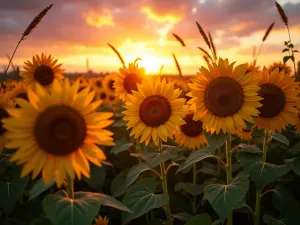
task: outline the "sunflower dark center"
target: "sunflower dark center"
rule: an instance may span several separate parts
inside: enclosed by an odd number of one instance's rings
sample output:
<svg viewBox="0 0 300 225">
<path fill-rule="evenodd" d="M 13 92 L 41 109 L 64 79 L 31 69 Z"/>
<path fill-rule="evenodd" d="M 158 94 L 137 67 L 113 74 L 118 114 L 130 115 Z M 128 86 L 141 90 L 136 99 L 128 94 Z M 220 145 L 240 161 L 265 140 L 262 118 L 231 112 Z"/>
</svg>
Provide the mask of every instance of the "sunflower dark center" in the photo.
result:
<svg viewBox="0 0 300 225">
<path fill-rule="evenodd" d="M 96 82 L 96 86 L 99 88 L 103 87 L 102 86 L 102 82 L 99 80 L 97 81 Z"/>
<path fill-rule="evenodd" d="M 113 91 L 115 90 L 114 85 L 115 80 L 114 82 L 114 80 L 110 80 L 108 84 L 109 89 Z"/>
<path fill-rule="evenodd" d="M 68 106 L 64 105 L 57 105 L 47 109 L 38 116 L 35 123 L 34 130 L 35 137 L 37 142 L 42 149 L 48 153 L 54 155 L 60 156 L 67 155 L 75 151 L 83 145 L 87 132 L 86 128 L 86 124 L 84 119 L 81 114 L 72 108 Z"/>
<path fill-rule="evenodd" d="M 129 93 L 131 94 L 133 89 L 134 90 L 137 91 L 138 87 L 137 89 L 137 84 L 142 82 L 142 77 L 138 74 L 128 74 L 124 79 L 123 85 L 125 90 Z"/>
<path fill-rule="evenodd" d="M 0 109 L 0 135 L 4 134 L 6 130 L 3 126 L 2 119 L 10 117 L 9 116 L 9 115 L 7 111 L 5 109 L 1 108 Z"/>
<path fill-rule="evenodd" d="M 164 124 L 169 118 L 172 112 L 170 103 L 169 102 L 165 97 L 158 95 L 154 95 L 147 97 L 141 104 L 139 110 L 139 115 L 142 121 L 148 126 L 153 127 L 157 127 Z"/>
<path fill-rule="evenodd" d="M 239 83 L 235 80 L 229 77 L 218 77 L 210 82 L 206 88 L 204 94 L 204 101 L 207 108 L 212 114 L 216 116 L 223 117 L 232 116 L 240 110 L 242 106 L 244 101 L 244 97 L 243 90 Z"/>
<path fill-rule="evenodd" d="M 273 84 L 267 83 L 269 84 L 263 84 L 260 86 L 260 90 L 258 91 L 258 95 L 264 99 L 259 102 L 263 105 L 263 106 L 259 108 L 258 109 L 260 113 L 260 117 L 273 117 L 277 115 L 284 109 L 285 103 L 285 95 L 281 88 Z"/>
<path fill-rule="evenodd" d="M 113 96 L 109 96 L 109 98 L 111 101 L 115 100 L 115 97 Z"/>
<path fill-rule="evenodd" d="M 196 137 L 200 135 L 203 131 L 202 125 L 204 124 L 200 121 L 194 121 L 193 119 L 193 115 L 195 114 L 188 114 L 184 119 L 186 123 L 187 124 L 181 125 L 181 131 L 186 135 L 190 137 Z"/>
<path fill-rule="evenodd" d="M 34 73 L 34 79 L 39 83 L 44 86 L 49 85 L 53 82 L 54 78 L 54 72 L 52 68 L 48 66 L 44 65 L 42 65 L 37 68 L 36 69 Z"/>
<path fill-rule="evenodd" d="M 106 93 L 102 92 L 100 95 L 100 99 L 102 99 L 102 100 L 106 99 L 107 96 Z"/>
</svg>

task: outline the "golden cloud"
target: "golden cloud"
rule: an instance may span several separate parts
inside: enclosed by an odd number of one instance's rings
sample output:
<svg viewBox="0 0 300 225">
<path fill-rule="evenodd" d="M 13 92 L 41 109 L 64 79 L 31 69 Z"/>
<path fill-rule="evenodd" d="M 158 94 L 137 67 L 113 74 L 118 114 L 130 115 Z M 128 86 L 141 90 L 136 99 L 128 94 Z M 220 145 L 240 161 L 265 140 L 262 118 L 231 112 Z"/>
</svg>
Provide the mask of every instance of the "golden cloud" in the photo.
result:
<svg viewBox="0 0 300 225">
<path fill-rule="evenodd" d="M 109 9 L 103 9 L 102 12 L 98 13 L 93 11 L 89 11 L 88 13 L 84 13 L 83 16 L 85 17 L 87 24 L 91 25 L 89 26 L 94 26 L 98 28 L 105 26 L 115 26 L 115 21 L 114 23 L 113 17 Z"/>
</svg>

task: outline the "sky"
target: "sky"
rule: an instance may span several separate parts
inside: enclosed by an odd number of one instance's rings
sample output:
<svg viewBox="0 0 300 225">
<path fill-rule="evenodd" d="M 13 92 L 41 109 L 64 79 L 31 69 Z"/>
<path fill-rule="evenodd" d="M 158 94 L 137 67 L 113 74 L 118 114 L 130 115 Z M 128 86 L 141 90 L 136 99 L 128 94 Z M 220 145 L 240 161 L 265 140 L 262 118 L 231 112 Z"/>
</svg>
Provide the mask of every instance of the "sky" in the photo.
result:
<svg viewBox="0 0 300 225">
<path fill-rule="evenodd" d="M 261 66 L 268 66 L 273 62 L 282 61 L 284 41 L 288 40 L 288 33 L 276 10 L 274 0 L 25 0 L 0 0 L 0 69 L 3 70 L 8 61 L 7 55 L 11 55 L 23 32 L 35 16 L 44 8 L 53 3 L 54 5 L 42 21 L 21 44 L 13 60 L 13 64 L 21 66 L 25 60 L 30 60 L 34 54 L 50 54 L 63 64 L 63 68 L 68 72 L 85 72 L 87 57 L 89 61 L 89 68 L 95 72 L 101 72 L 117 71 L 121 64 L 114 52 L 107 46 L 108 42 L 118 49 L 127 64 L 140 57 L 139 65 L 145 67 L 148 73 L 158 73 L 163 64 L 163 73 L 178 73 L 171 53 L 176 55 L 184 75 L 192 75 L 197 73 L 200 67 L 206 65 L 197 46 L 208 49 L 196 26 L 195 21 L 199 22 L 205 31 L 211 33 L 219 56 L 238 63 L 253 62 L 253 48 L 259 49 L 263 35 L 271 23 L 275 22 L 274 28 L 264 44 L 257 62 Z M 288 16 L 292 41 L 296 49 L 300 50 L 300 0 L 278 0 Z M 173 37 L 172 33 L 178 34 L 184 41 L 187 47 L 182 47 L 178 41 Z M 296 54 L 296 61 L 300 60 Z"/>
</svg>

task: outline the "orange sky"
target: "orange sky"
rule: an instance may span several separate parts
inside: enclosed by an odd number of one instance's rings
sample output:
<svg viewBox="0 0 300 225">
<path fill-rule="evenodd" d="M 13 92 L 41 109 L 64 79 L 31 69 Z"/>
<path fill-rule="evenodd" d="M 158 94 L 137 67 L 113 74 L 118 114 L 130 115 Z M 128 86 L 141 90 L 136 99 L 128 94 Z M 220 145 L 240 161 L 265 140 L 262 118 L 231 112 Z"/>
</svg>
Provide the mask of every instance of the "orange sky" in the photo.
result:
<svg viewBox="0 0 300 225">
<path fill-rule="evenodd" d="M 89 58 L 89 66 L 94 72 L 107 71 L 116 71 L 121 65 L 117 57 L 105 43 L 110 43 L 118 49 L 127 63 L 138 57 L 142 59 L 138 65 L 145 66 L 148 73 L 158 73 L 162 65 L 164 65 L 163 73 L 177 73 L 172 54 L 176 54 L 184 75 L 191 75 L 196 73 L 199 67 L 205 65 L 197 46 L 208 49 L 197 29 L 195 21 L 199 22 L 205 30 L 211 32 L 217 49 L 218 56 L 242 63 L 252 61 L 252 50 L 254 46 L 258 49 L 266 28 L 275 20 L 275 27 L 264 45 L 258 60 L 258 65 L 267 66 L 276 61 L 280 61 L 284 55 L 281 50 L 288 35 L 271 0 L 252 0 L 250 1 L 265 2 L 253 9 L 243 0 L 190 0 L 184 1 L 174 0 L 165 2 L 153 0 L 143 0 L 138 4 L 132 0 L 129 4 L 124 5 L 117 0 L 104 2 L 103 5 L 93 5 L 95 1 L 74 1 L 64 0 L 57 3 L 33 32 L 21 45 L 13 62 L 17 65 L 21 65 L 23 61 L 30 58 L 32 54 L 47 53 L 59 58 L 59 62 L 63 63 L 67 72 L 86 72 L 86 59 Z M 0 16 L 0 29 L 5 30 L 0 33 L 0 65 L 4 66 L 7 62 L 6 54 L 10 54 L 24 29 L 41 7 L 33 0 L 27 0 L 32 2 L 32 9 L 6 3 L 0 3 Z M 299 13 L 300 5 L 300 0 L 283 0 L 278 2 L 282 4 L 290 19 L 291 33 L 293 41 L 297 49 L 300 43 L 300 17 Z M 186 47 L 182 47 L 171 34 L 174 32 L 185 40 Z M 296 56 L 296 60 L 300 58 Z"/>
</svg>

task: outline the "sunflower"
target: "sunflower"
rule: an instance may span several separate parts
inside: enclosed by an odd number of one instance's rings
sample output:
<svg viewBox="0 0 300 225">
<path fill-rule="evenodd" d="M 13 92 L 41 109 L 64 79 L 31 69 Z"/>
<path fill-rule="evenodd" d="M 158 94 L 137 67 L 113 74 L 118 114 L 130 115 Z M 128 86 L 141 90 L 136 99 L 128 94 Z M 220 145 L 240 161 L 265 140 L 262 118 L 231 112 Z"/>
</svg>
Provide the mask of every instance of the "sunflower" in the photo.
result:
<svg viewBox="0 0 300 225">
<path fill-rule="evenodd" d="M 17 86 L 18 82 L 15 80 L 8 80 L 6 84 L 7 88 L 7 90 L 12 90 Z"/>
<path fill-rule="evenodd" d="M 106 215 L 104 218 L 101 216 L 97 216 L 99 217 L 95 219 L 95 224 L 93 225 L 108 225 L 109 219 Z"/>
<path fill-rule="evenodd" d="M 251 72 L 255 75 L 259 72 L 260 68 L 261 67 L 257 66 L 253 63 L 246 63 L 246 65 L 247 69 L 245 73 L 247 73 Z"/>
<path fill-rule="evenodd" d="M 0 93 L 0 154 L 3 150 L 4 144 L 7 142 L 7 138 L 6 137 L 7 131 L 3 125 L 2 119 L 8 118 L 9 117 L 8 110 L 14 108 L 14 103 L 11 98 L 10 95 L 2 93 Z"/>
<path fill-rule="evenodd" d="M 26 83 L 22 81 L 22 82 L 17 83 L 15 88 L 9 92 L 7 93 L 9 94 L 11 99 L 14 100 L 17 98 L 22 98 L 26 100 L 28 100 L 28 98 L 27 91 L 28 87 L 27 83 Z M 20 108 L 18 104 L 15 105 L 17 106 L 15 107 Z"/>
<path fill-rule="evenodd" d="M 116 76 L 116 74 L 112 73 L 107 75 L 106 75 L 103 80 L 103 87 L 108 95 L 115 95 L 115 89 L 114 84 Z"/>
<path fill-rule="evenodd" d="M 4 128 L 7 129 L 7 137 L 9 141 L 6 145 L 7 148 L 18 148 L 10 160 L 19 164 L 25 164 L 22 170 L 21 176 L 23 177 L 32 172 L 32 179 L 36 178 L 41 171 L 46 186 L 54 176 L 58 187 L 61 187 L 67 174 L 72 180 L 77 176 L 80 181 L 82 173 L 86 177 L 90 176 L 89 160 L 97 166 L 101 166 L 101 162 L 106 159 L 105 154 L 97 145 L 102 145 L 113 146 L 113 133 L 103 128 L 113 123 L 113 120 L 109 120 L 113 115 L 112 113 L 100 112 L 95 112 L 95 110 L 101 103 L 101 101 L 91 102 L 94 96 L 95 92 L 89 92 L 89 87 L 78 93 L 79 83 L 71 85 L 67 78 L 62 82 L 55 80 L 48 93 L 46 89 L 36 82 L 35 93 L 32 86 L 28 87 L 28 94 L 29 102 L 21 98 L 16 99 L 17 104 L 22 108 L 11 109 L 7 111 L 12 118 L 3 119 Z"/>
<path fill-rule="evenodd" d="M 103 89 L 103 79 L 100 77 L 98 77 L 91 80 L 91 81 L 93 89 L 97 92 L 97 90 L 102 89 Z"/>
<path fill-rule="evenodd" d="M 252 131 L 252 129 L 249 129 L 245 128 L 247 129 L 238 130 L 237 129 L 235 133 L 241 140 L 245 140 L 249 141 L 247 140 L 252 140 L 252 135 L 251 137 Z"/>
<path fill-rule="evenodd" d="M 258 89 L 259 91 L 258 80 L 254 79 L 251 72 L 246 74 L 245 73 L 247 69 L 245 63 L 234 68 L 234 63 L 229 64 L 228 59 L 224 60 L 220 58 L 218 64 L 208 64 L 209 70 L 203 67 L 200 68 L 200 72 L 192 81 L 189 85 L 192 90 L 187 95 L 193 98 L 187 103 L 191 104 L 191 110 L 196 110 L 193 120 L 203 120 L 204 128 L 212 133 L 216 132 L 218 134 L 221 130 L 225 133 L 228 132 L 235 133 L 236 129 L 242 129 L 246 127 L 245 121 L 253 122 L 252 116 L 257 116 L 258 112 L 257 107 L 262 105 L 258 102 L 261 98 L 257 94 Z"/>
<path fill-rule="evenodd" d="M 174 83 L 166 83 L 165 79 L 161 80 L 159 77 L 154 80 L 145 80 L 140 84 L 137 85 L 139 91 L 132 91 L 132 95 L 128 95 L 129 99 L 125 104 L 126 111 L 121 112 L 126 115 L 122 118 L 129 123 L 127 123 L 127 129 L 132 128 L 130 135 L 134 135 L 134 138 L 140 138 L 141 143 L 145 141 L 146 145 L 150 142 L 151 138 L 157 146 L 160 139 L 166 142 L 168 137 L 172 138 L 172 133 L 176 126 L 185 124 L 185 122 L 182 118 L 187 114 L 189 108 L 185 107 L 185 98 L 178 98 L 182 91 L 174 88 Z"/>
<path fill-rule="evenodd" d="M 203 129 L 202 127 L 203 123 L 199 120 L 197 121 L 193 120 L 194 112 L 190 112 L 183 118 L 186 123 L 178 127 L 177 128 L 174 133 L 175 141 L 178 145 L 184 146 L 192 150 L 198 148 L 199 150 L 202 145 L 206 145 L 207 143 L 206 137 L 204 135 Z"/>
<path fill-rule="evenodd" d="M 137 91 L 137 84 L 139 84 L 142 82 L 143 78 L 145 75 L 145 68 L 141 67 L 139 68 L 137 62 L 136 64 L 136 60 L 134 63 L 129 63 L 128 68 L 125 66 L 122 67 L 124 68 L 120 68 L 119 73 L 115 78 L 114 86 L 115 90 L 115 95 L 119 97 L 122 101 L 127 101 L 128 99 L 127 94 L 132 94 L 132 90 Z"/>
<path fill-rule="evenodd" d="M 110 105 L 117 105 L 119 102 L 119 100 L 116 96 L 112 95 L 108 95 L 107 100 L 106 98 L 106 103 Z"/>
<path fill-rule="evenodd" d="M 292 71 L 291 67 L 281 62 L 274 62 L 273 64 L 269 66 L 268 71 L 269 73 L 273 72 L 277 67 L 279 70 L 280 73 L 283 69 L 285 71 L 285 75 L 292 75 Z"/>
<path fill-rule="evenodd" d="M 52 55 L 47 56 L 42 53 L 41 58 L 37 55 L 33 56 L 33 61 L 31 62 L 29 61 L 25 62 L 25 66 L 24 67 L 25 71 L 21 71 L 20 76 L 24 78 L 24 81 L 28 83 L 29 84 L 37 82 L 43 86 L 49 87 L 53 82 L 56 79 L 63 79 L 63 75 L 62 74 L 64 70 L 60 68 L 62 64 L 56 64 L 58 59 L 54 60 L 51 56 Z"/>
<path fill-rule="evenodd" d="M 284 70 L 279 71 L 278 67 L 270 73 L 265 67 L 260 74 L 260 89 L 258 93 L 263 99 L 261 102 L 263 107 L 258 108 L 260 115 L 256 120 L 256 124 L 259 129 L 264 128 L 268 130 L 278 131 L 282 131 L 288 124 L 295 125 L 298 120 L 298 111 L 296 107 L 299 100 L 297 96 L 300 90 L 295 87 L 299 84 L 295 83 L 292 78 L 286 75 Z"/>
</svg>

